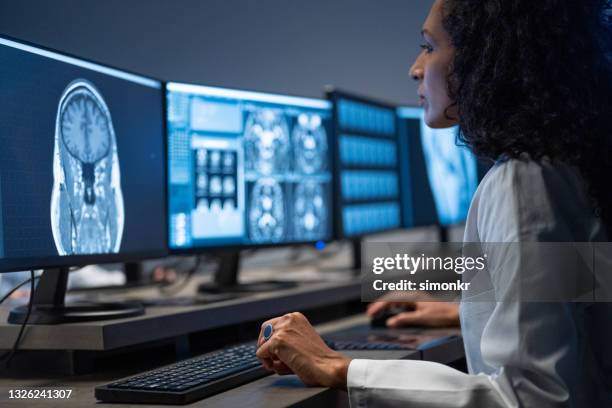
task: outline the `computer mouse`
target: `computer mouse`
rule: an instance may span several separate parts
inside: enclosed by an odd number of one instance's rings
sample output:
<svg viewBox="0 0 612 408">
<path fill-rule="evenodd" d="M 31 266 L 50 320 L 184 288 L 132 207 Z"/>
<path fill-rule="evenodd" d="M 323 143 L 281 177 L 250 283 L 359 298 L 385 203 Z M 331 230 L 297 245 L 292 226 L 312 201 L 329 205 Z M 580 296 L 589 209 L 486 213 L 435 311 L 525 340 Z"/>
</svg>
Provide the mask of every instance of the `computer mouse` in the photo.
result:
<svg viewBox="0 0 612 408">
<path fill-rule="evenodd" d="M 390 318 L 400 313 L 414 310 L 414 308 L 407 305 L 399 306 L 393 306 L 389 308 L 383 310 L 371 317 L 370 326 L 373 328 L 386 328 L 387 326 L 386 322 Z"/>
</svg>

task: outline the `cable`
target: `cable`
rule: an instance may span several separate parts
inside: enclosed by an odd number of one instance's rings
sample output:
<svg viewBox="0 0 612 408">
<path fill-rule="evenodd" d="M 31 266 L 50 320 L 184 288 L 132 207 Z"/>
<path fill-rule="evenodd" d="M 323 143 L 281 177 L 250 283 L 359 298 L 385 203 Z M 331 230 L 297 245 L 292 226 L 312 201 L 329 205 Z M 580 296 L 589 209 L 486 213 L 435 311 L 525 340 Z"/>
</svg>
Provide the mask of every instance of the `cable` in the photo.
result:
<svg viewBox="0 0 612 408">
<path fill-rule="evenodd" d="M 4 363 L 7 367 L 17 351 L 25 329 L 29 320 L 33 306 L 33 303 L 35 287 L 34 283 L 35 281 L 35 274 L 34 270 L 30 270 L 31 276 L 29 280 L 31 284 L 31 288 L 29 301 L 26 316 L 22 324 L 18 335 L 14 343 L 12 350 L 9 351 L 0 356 L 0 361 L 5 360 Z M 17 288 L 21 286 L 20 284 Z"/>
</svg>

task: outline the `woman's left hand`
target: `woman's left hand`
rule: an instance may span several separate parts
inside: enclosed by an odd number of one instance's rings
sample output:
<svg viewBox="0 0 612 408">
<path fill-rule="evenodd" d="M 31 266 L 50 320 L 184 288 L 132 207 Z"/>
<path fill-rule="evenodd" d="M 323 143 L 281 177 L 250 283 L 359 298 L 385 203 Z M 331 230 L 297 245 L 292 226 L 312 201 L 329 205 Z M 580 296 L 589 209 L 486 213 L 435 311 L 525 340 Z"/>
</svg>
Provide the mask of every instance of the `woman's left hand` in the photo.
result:
<svg viewBox="0 0 612 408">
<path fill-rule="evenodd" d="M 299 313 L 290 313 L 283 316 L 266 321 L 262 325 L 258 341 L 257 357 L 267 369 L 282 375 L 295 374 L 307 385 L 316 385 L 343 389 L 347 388 L 347 377 L 348 369 L 351 359 L 333 350 L 328 347 L 303 314 Z M 272 324 L 273 330 L 272 336 L 266 341 L 263 335 L 263 331 L 267 324 Z"/>
</svg>

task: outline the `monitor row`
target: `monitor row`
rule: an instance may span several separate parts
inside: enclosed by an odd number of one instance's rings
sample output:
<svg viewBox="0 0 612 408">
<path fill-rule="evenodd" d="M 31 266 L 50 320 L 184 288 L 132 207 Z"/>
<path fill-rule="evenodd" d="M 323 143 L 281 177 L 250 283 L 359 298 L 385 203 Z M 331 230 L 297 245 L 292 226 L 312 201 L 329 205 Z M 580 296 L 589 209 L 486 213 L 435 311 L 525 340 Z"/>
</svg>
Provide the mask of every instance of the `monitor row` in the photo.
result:
<svg viewBox="0 0 612 408">
<path fill-rule="evenodd" d="M 8 270 L 130 260 L 213 248 L 314 242 L 357 237 L 375 232 L 433 224 L 449 225 L 463 221 L 478 181 L 476 160 L 468 150 L 455 144 L 456 130 L 433 131 L 423 124 L 421 108 L 399 108 L 332 89 L 325 100 L 218 88 L 172 82 L 166 83 L 5 38 L 0 38 L 0 80 L 4 85 L 0 111 L 0 270 Z"/>
</svg>

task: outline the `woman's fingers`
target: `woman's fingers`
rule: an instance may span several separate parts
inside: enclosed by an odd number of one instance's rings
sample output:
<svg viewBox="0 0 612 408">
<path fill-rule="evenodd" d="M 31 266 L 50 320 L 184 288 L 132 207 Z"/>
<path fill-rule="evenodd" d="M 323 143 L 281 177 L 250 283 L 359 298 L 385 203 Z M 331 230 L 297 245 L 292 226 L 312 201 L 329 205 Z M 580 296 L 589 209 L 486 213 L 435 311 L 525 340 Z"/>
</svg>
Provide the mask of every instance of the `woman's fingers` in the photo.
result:
<svg viewBox="0 0 612 408">
<path fill-rule="evenodd" d="M 264 368 L 265 368 L 270 371 L 274 371 L 274 360 L 270 358 L 259 358 L 259 360 Z"/>
<path fill-rule="evenodd" d="M 273 363 L 273 371 L 280 375 L 284 375 L 293 374 L 293 371 L 285 364 L 282 361 L 278 360 L 274 360 Z"/>
<path fill-rule="evenodd" d="M 387 320 L 386 325 L 391 328 L 395 328 L 405 326 L 424 325 L 425 323 L 423 314 L 418 310 L 413 311 L 403 312 L 392 317 Z"/>
<path fill-rule="evenodd" d="M 269 324 L 272 325 L 273 331 L 274 331 L 275 326 L 282 318 L 283 317 L 278 317 L 266 321 L 261 325 L 258 339 L 257 344 L 258 348 L 259 347 L 266 341 L 263 335 L 265 327 Z"/>
<path fill-rule="evenodd" d="M 368 305 L 366 312 L 368 316 L 373 316 L 382 311 L 390 307 L 391 306 L 391 302 L 385 301 L 378 301 L 380 302 L 375 302 Z"/>
</svg>

